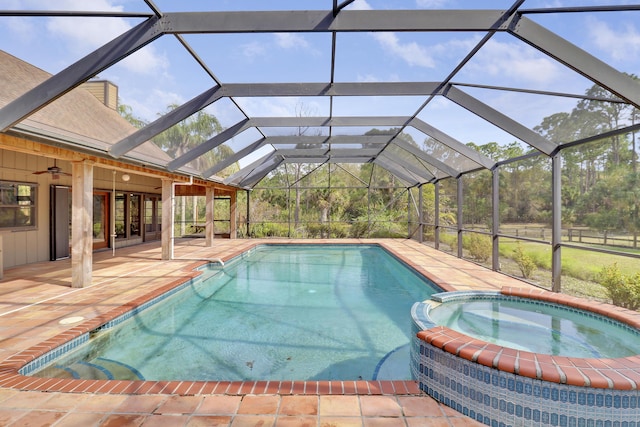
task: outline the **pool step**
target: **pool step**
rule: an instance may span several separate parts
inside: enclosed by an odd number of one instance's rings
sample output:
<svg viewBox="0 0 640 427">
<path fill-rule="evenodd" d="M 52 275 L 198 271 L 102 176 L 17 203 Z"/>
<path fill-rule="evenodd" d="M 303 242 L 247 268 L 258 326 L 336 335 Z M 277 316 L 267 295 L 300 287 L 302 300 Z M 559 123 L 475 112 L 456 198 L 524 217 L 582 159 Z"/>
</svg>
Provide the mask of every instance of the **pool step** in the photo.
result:
<svg viewBox="0 0 640 427">
<path fill-rule="evenodd" d="M 55 369 L 59 372 L 54 377 L 63 378 L 89 379 L 112 380 L 110 379 L 125 380 L 145 380 L 141 373 L 132 367 L 117 361 L 103 358 L 98 358 L 90 362 L 78 361 L 66 367 L 56 366 Z"/>
</svg>

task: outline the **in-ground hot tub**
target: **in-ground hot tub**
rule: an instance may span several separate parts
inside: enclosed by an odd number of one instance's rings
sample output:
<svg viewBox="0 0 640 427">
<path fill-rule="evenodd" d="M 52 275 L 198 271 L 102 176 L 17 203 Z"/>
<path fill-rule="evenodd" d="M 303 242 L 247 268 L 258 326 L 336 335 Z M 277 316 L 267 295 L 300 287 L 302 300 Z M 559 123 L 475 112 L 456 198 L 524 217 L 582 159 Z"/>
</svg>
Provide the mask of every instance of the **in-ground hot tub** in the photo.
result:
<svg viewBox="0 0 640 427">
<path fill-rule="evenodd" d="M 415 304 L 411 310 L 416 334 L 411 351 L 411 369 L 422 390 L 441 402 L 472 418 L 489 425 L 614 426 L 640 426 L 640 407 L 638 387 L 640 380 L 640 313 L 624 310 L 617 307 L 539 290 L 506 288 L 499 292 L 453 292 L 433 295 L 431 300 Z"/>
</svg>

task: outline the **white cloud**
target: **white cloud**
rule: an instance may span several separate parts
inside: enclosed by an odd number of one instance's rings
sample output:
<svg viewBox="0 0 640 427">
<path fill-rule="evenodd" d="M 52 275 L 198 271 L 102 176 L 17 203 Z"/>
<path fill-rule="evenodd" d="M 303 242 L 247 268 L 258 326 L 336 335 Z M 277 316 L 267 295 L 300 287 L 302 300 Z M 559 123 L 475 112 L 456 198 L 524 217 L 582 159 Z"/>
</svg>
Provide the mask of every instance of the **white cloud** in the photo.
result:
<svg viewBox="0 0 640 427">
<path fill-rule="evenodd" d="M 23 43 L 26 41 L 30 41 L 36 39 L 36 29 L 33 24 L 29 20 L 19 17 L 9 17 L 4 20 L 6 27 L 9 32 L 13 38 Z"/>
<path fill-rule="evenodd" d="M 130 29 L 131 25 L 123 19 L 117 18 L 73 18 L 55 17 L 48 19 L 46 28 L 50 35 L 63 39 L 69 44 L 69 49 L 77 55 L 74 56 L 84 55 L 96 49 Z M 155 47 L 149 45 L 119 63 L 130 72 L 143 75 L 156 75 L 167 72 L 169 65 L 168 59 L 157 51 Z M 115 5 L 105 0 L 95 0 L 88 2 L 81 0 L 65 0 L 54 2 L 32 2 L 44 8 L 52 8 L 63 10 L 120 11 L 124 10 L 122 6 Z"/>
<path fill-rule="evenodd" d="M 372 9 L 370 5 L 368 4 L 366 0 L 356 0 L 348 6 L 347 7 L 348 9 L 357 10 L 370 10 Z"/>
<path fill-rule="evenodd" d="M 381 81 L 380 79 L 375 76 L 371 74 L 360 75 L 360 73 L 357 77 L 357 81 L 360 82 L 369 82 L 367 83 L 373 82 L 377 82 Z"/>
<path fill-rule="evenodd" d="M 119 95 L 123 104 L 130 106 L 135 115 L 143 119 L 148 122 L 152 122 L 158 118 L 158 114 L 163 113 L 169 105 L 175 104 L 180 105 L 184 103 L 186 99 L 174 92 L 164 91 L 156 88 L 148 91 L 136 90 L 136 88 L 132 88 L 122 82 L 115 81 L 119 84 Z"/>
<path fill-rule="evenodd" d="M 276 44 L 283 49 L 289 49 L 300 48 L 305 49 L 309 47 L 309 44 L 306 39 L 302 36 L 298 34 L 292 33 L 275 33 Z"/>
<path fill-rule="evenodd" d="M 447 3 L 447 0 L 417 0 L 416 2 L 417 6 L 422 8 L 433 9 L 440 8 Z"/>
<path fill-rule="evenodd" d="M 417 66 L 427 68 L 435 68 L 435 62 L 425 48 L 414 42 L 406 43 L 402 43 L 398 38 L 395 33 L 385 32 L 380 33 L 374 33 L 373 36 L 387 52 L 402 59 L 410 66 Z"/>
<path fill-rule="evenodd" d="M 558 76 L 561 72 L 561 66 L 551 59 L 525 46 L 514 43 L 507 43 L 494 40 L 489 40 L 480 50 L 464 69 L 466 73 L 472 72 L 474 74 L 487 75 L 500 78 L 502 81 L 506 77 L 513 81 L 541 84 L 557 80 Z"/>
<path fill-rule="evenodd" d="M 249 59 L 252 59 L 256 57 L 266 55 L 267 50 L 264 44 L 256 42 L 253 42 L 242 45 L 241 48 L 242 54 Z"/>
<path fill-rule="evenodd" d="M 586 26 L 588 30 L 591 41 L 600 49 L 609 54 L 615 61 L 632 60 L 637 60 L 640 56 L 640 33 L 636 27 L 630 22 L 624 23 L 619 23 L 615 29 L 611 28 L 606 22 L 594 19 L 589 19 Z"/>
<path fill-rule="evenodd" d="M 425 48 L 414 42 L 406 43 L 402 43 L 394 32 L 381 32 L 379 33 L 374 33 L 373 36 L 387 53 L 400 58 L 410 66 L 417 66 L 427 68 L 434 68 L 436 63 Z M 366 0 L 357 0 L 348 6 L 349 9 L 358 10 L 371 10 L 371 7 Z"/>
<path fill-rule="evenodd" d="M 264 98 L 237 98 L 236 100 L 244 111 L 250 116 L 265 117 L 277 117 L 281 116 L 288 117 L 296 117 L 301 107 L 306 111 L 322 115 L 324 110 L 316 101 L 307 98 L 291 97 L 266 97 Z"/>
</svg>

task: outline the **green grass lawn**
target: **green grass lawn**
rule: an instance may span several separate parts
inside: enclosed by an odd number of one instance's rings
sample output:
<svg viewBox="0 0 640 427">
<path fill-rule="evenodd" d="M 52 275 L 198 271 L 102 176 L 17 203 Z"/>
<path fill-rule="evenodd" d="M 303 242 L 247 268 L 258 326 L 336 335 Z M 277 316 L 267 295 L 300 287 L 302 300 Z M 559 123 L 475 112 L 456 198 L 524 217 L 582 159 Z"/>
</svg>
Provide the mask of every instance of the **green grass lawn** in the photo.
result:
<svg viewBox="0 0 640 427">
<path fill-rule="evenodd" d="M 632 258 L 565 247 L 561 249 L 562 263 L 562 292 L 573 295 L 593 298 L 606 301 L 607 297 L 603 287 L 597 283 L 597 276 L 603 267 L 617 263 L 620 270 L 624 275 L 633 275 L 640 272 L 640 260 Z M 521 248 L 536 264 L 538 268 L 531 280 L 543 287 L 551 288 L 551 245 L 520 241 Z M 521 277 L 518 267 L 512 259 L 517 245 L 516 240 L 512 239 L 500 238 L 500 251 L 502 270 L 506 273 Z"/>
<path fill-rule="evenodd" d="M 563 274 L 585 280 L 594 280 L 599 271 L 604 267 L 612 264 L 617 263 L 622 273 L 626 275 L 630 275 L 640 272 L 640 261 L 636 258 L 632 258 L 572 248 L 563 247 L 561 250 Z M 520 241 L 520 243 L 525 253 L 531 257 L 539 268 L 551 270 L 551 245 Z M 517 244 L 515 240 L 502 238 L 500 241 L 500 255 L 511 258 L 515 249 Z"/>
</svg>

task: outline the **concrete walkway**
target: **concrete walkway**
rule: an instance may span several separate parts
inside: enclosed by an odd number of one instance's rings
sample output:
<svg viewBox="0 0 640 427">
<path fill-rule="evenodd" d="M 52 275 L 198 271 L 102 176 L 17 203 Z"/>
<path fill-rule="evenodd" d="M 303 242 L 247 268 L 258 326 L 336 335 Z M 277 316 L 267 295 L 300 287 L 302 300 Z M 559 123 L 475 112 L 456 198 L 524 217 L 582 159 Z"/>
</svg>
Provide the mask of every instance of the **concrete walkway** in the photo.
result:
<svg viewBox="0 0 640 427">
<path fill-rule="evenodd" d="M 244 385 L 210 386 L 195 382 L 149 387 L 139 384 L 120 387 L 109 381 L 98 384 L 85 381 L 83 386 L 68 392 L 57 379 L 33 381 L 15 380 L 16 374 L 0 369 L 0 426 L 235 426 L 475 426 L 479 424 L 421 394 L 414 382 L 300 382 L 272 384 L 266 381 Z M 64 333 L 86 325 L 100 324 L 123 307 L 157 293 L 193 275 L 193 268 L 211 257 L 227 260 L 260 243 L 379 243 L 445 289 L 499 289 L 503 286 L 529 287 L 526 283 L 499 274 L 410 240 L 396 239 L 363 240 L 351 239 L 311 241 L 274 239 L 266 240 L 216 240 L 213 247 L 204 247 L 204 239 L 185 239 L 176 241 L 174 261 L 161 261 L 159 242 L 117 250 L 114 257 L 110 251 L 94 253 L 93 284 L 80 290 L 71 288 L 70 260 L 46 262 L 6 270 L 0 285 L 0 363 L 9 364 L 20 353 L 46 341 L 54 341 Z"/>
</svg>

